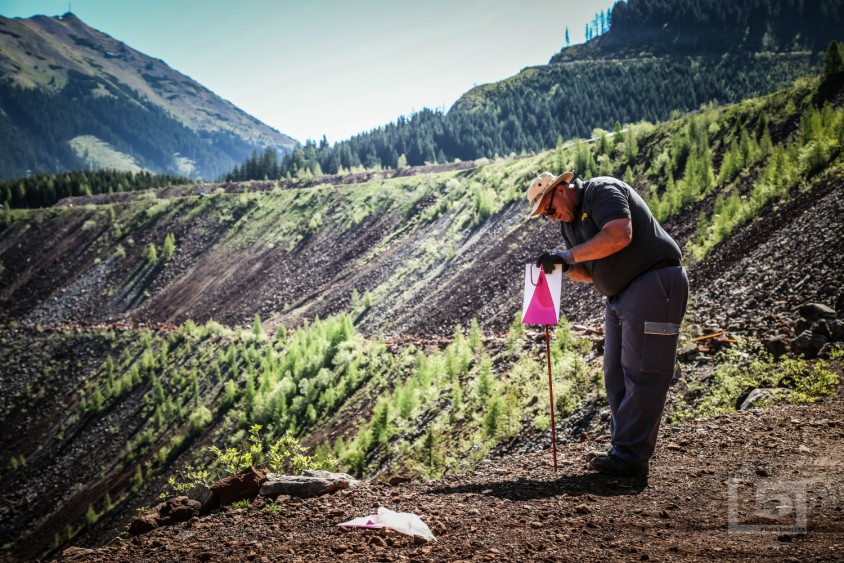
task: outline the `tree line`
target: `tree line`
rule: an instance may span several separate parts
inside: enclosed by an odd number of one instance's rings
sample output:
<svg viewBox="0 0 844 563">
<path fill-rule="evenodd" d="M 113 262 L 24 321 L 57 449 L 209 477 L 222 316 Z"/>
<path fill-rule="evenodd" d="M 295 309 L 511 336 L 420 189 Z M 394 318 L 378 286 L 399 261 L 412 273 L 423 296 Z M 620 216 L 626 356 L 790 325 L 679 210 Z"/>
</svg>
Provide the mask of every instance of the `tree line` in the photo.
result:
<svg viewBox="0 0 844 563">
<path fill-rule="evenodd" d="M 633 123 L 643 120 L 655 122 L 667 119 L 673 112 L 693 110 L 710 101 L 731 102 L 766 93 L 801 76 L 814 73 L 820 65 L 820 56 L 809 55 L 755 60 L 749 56 L 677 58 L 667 57 L 621 62 L 611 60 L 564 63 L 526 70 L 515 77 L 479 91 L 469 92 L 447 113 L 427 108 L 389 124 L 331 145 L 323 138 L 318 144 L 312 140 L 280 159 L 274 151 L 253 152 L 250 158 L 223 177 L 226 181 L 296 178 L 342 173 L 363 169 L 393 168 L 535 152 L 555 147 L 558 139 L 589 138 L 595 128 L 612 129 L 616 123 Z"/>
<path fill-rule="evenodd" d="M 0 180 L 0 201 L 5 207 L 24 208 L 48 207 L 66 197 L 151 189 L 188 183 L 188 179 L 179 176 L 164 174 L 155 174 L 143 171 L 137 173 L 114 170 L 99 170 L 95 171 L 72 171 L 54 175 L 44 174 L 14 179 Z"/>
<path fill-rule="evenodd" d="M 643 52 L 651 53 L 728 52 L 745 51 L 790 52 L 802 50 L 822 51 L 831 40 L 840 38 L 840 30 L 844 20 L 844 0 L 699 0 L 679 2 L 672 0 L 630 0 L 616 3 L 611 12 L 611 31 L 599 41 L 569 50 L 565 49 L 552 58 L 552 62 L 568 58 L 570 53 L 599 52 L 623 52 L 636 57 Z"/>
</svg>

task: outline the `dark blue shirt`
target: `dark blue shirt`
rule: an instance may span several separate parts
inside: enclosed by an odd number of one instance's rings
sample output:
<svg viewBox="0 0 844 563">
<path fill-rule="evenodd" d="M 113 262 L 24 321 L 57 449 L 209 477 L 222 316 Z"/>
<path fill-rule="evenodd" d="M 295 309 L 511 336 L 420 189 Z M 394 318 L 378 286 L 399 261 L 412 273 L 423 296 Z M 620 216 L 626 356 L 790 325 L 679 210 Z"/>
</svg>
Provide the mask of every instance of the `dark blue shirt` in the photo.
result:
<svg viewBox="0 0 844 563">
<path fill-rule="evenodd" d="M 632 280 L 661 261 L 681 258 L 681 250 L 674 240 L 665 232 L 653 216 L 643 199 L 626 183 L 611 177 L 595 177 L 586 182 L 576 179 L 574 188 L 577 192 L 573 222 L 561 222 L 562 234 L 568 249 L 583 243 L 595 236 L 608 222 L 623 218 L 632 219 L 632 240 L 628 246 L 602 259 L 580 262 L 590 274 L 595 286 L 602 295 L 615 296 L 622 292 Z"/>
</svg>

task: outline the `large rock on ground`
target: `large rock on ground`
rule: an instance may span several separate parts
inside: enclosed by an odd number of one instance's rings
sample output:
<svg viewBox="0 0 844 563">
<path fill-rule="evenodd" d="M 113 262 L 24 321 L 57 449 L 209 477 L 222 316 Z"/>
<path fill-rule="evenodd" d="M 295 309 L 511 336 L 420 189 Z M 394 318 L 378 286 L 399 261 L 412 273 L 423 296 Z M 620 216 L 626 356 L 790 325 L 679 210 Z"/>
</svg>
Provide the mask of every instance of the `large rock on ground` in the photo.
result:
<svg viewBox="0 0 844 563">
<path fill-rule="evenodd" d="M 282 495 L 287 495 L 302 498 L 307 498 L 319 496 L 340 490 L 357 486 L 360 483 L 348 474 L 323 471 L 306 471 L 298 476 L 269 473 L 260 490 L 260 495 L 273 498 Z"/>
<path fill-rule="evenodd" d="M 147 533 L 161 526 L 169 525 L 190 520 L 194 516 L 198 514 L 201 508 L 201 504 L 184 496 L 178 496 L 161 503 L 139 515 L 130 525 L 129 532 L 133 535 L 139 535 Z"/>
<path fill-rule="evenodd" d="M 766 350 L 776 359 L 777 359 L 786 354 L 790 348 L 788 340 L 783 335 L 775 335 L 775 336 L 765 339 L 762 343 Z"/>
<path fill-rule="evenodd" d="M 200 483 L 198 484 L 189 492 L 188 497 L 192 500 L 199 502 L 201 506 L 201 514 L 205 515 L 209 513 L 210 511 L 219 507 L 219 500 L 210 487 Z"/>
<path fill-rule="evenodd" d="M 786 388 L 756 388 L 742 394 L 738 399 L 736 406 L 737 410 L 743 411 L 753 407 L 763 405 L 779 403 L 783 398 L 788 396 L 789 390 Z"/>
<path fill-rule="evenodd" d="M 831 319 L 835 317 L 835 310 L 825 305 L 817 303 L 808 303 L 801 305 L 798 309 L 798 313 L 805 319 L 812 322 L 825 318 L 829 318 Z"/>
<path fill-rule="evenodd" d="M 251 467 L 234 475 L 228 476 L 211 485 L 211 489 L 217 501 L 221 505 L 230 504 L 237 501 L 254 497 L 258 495 L 262 485 L 267 478 L 266 472 L 260 469 Z"/>
<path fill-rule="evenodd" d="M 820 333 L 805 330 L 799 334 L 796 338 L 791 341 L 791 350 L 796 354 L 801 354 L 810 359 L 817 357 L 819 351 L 828 340 L 826 336 Z"/>
</svg>

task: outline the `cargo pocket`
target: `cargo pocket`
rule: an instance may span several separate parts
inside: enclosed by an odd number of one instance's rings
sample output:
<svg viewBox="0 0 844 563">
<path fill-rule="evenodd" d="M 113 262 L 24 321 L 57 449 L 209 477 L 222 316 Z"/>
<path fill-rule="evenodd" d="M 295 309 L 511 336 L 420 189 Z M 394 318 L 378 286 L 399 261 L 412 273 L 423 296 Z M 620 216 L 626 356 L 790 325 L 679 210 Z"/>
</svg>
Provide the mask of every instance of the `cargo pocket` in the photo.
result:
<svg viewBox="0 0 844 563">
<path fill-rule="evenodd" d="M 640 369 L 644 372 L 654 372 L 666 374 L 672 374 L 673 372 L 680 327 L 679 323 L 665 323 L 644 321 L 644 341 Z"/>
</svg>

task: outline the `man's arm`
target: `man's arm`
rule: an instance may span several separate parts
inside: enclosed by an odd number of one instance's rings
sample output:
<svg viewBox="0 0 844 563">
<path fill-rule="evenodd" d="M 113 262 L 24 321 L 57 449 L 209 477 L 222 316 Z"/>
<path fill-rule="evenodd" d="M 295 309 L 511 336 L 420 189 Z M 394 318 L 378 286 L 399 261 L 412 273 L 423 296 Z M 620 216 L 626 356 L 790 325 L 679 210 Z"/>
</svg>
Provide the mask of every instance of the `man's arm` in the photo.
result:
<svg viewBox="0 0 844 563">
<path fill-rule="evenodd" d="M 570 266 L 569 270 L 564 274 L 570 279 L 577 282 L 592 282 L 592 278 L 588 270 L 584 266 L 579 264 L 574 265 Z"/>
<path fill-rule="evenodd" d="M 632 224 L 630 218 L 622 218 L 608 222 L 598 234 L 586 242 L 571 249 L 572 254 L 576 262 L 581 262 L 598 259 L 608 256 L 629 245 L 632 239 Z M 592 278 L 588 270 L 582 265 L 574 263 L 565 274 L 572 280 L 578 282 L 592 282 Z"/>
<path fill-rule="evenodd" d="M 576 263 L 604 258 L 628 246 L 632 240 L 632 223 L 630 218 L 621 218 L 607 222 L 599 233 L 587 241 L 570 249 Z M 583 281 L 591 281 L 591 276 L 588 280 Z M 569 275 L 573 280 L 575 278 Z"/>
</svg>

